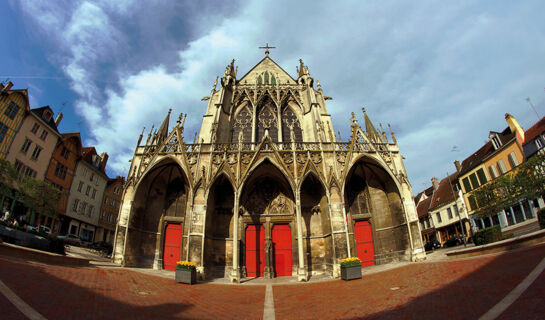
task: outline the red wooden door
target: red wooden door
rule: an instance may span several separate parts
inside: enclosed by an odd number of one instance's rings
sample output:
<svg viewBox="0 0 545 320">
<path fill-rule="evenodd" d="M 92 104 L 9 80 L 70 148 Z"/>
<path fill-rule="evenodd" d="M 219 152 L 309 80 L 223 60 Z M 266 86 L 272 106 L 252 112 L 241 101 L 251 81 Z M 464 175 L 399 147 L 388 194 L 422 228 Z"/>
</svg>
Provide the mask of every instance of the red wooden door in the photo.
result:
<svg viewBox="0 0 545 320">
<path fill-rule="evenodd" d="M 163 268 L 166 270 L 176 270 L 176 264 L 180 259 L 181 248 L 182 232 L 182 224 L 167 224 L 165 231 L 164 243 L 163 258 Z"/>
<path fill-rule="evenodd" d="M 354 228 L 356 243 L 357 256 L 361 261 L 362 267 L 374 265 L 374 250 L 373 243 L 371 226 L 369 221 L 356 221 Z"/>
<path fill-rule="evenodd" d="M 248 277 L 258 277 L 264 275 L 265 259 L 265 252 L 264 248 L 265 240 L 265 231 L 263 225 L 248 225 L 246 231 L 246 269 Z"/>
<path fill-rule="evenodd" d="M 277 276 L 292 276 L 292 249 L 291 230 L 289 224 L 279 224 L 273 226 L 272 233 L 272 238 L 274 254 L 274 263 L 275 271 Z"/>
</svg>

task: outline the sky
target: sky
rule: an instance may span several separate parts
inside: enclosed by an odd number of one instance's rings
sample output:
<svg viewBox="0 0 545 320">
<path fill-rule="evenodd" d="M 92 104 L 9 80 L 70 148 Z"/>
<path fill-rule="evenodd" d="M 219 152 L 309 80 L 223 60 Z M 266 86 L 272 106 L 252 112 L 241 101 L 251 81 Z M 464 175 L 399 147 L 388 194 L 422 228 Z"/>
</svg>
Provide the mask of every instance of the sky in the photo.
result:
<svg viewBox="0 0 545 320">
<path fill-rule="evenodd" d="M 209 95 L 216 76 L 220 76 L 233 58 L 242 76 L 264 57 L 264 51 L 257 48 L 268 43 L 272 46 L 270 57 L 295 78 L 299 58 L 304 60 L 313 78 L 319 80 L 326 95 L 334 98 L 326 103 L 336 129 L 346 141 L 350 133 L 350 112 L 355 112 L 362 124 L 364 106 L 374 125 L 390 123 L 395 133 L 415 195 L 429 186 L 431 177 L 442 178 L 455 170 L 453 162 L 467 158 L 487 141 L 489 131 L 500 131 L 508 126 L 503 115 L 510 112 L 526 130 L 545 113 L 545 1 L 539 1 L 268 1 L 234 1 L 30 0 L 0 0 L 0 81 L 12 80 L 15 88 L 28 88 L 32 108 L 47 105 L 64 116 L 59 128 L 60 132 L 81 132 L 84 146 L 95 146 L 98 153 L 108 152 L 108 176 L 126 176 L 138 137 L 145 126 L 147 134 L 152 125 L 159 126 L 172 107 L 171 127 L 180 113 L 187 113 L 185 140 L 189 143 L 199 128 L 207 104 L 200 99 Z M 525 100 L 529 97 L 535 109 Z"/>
</svg>

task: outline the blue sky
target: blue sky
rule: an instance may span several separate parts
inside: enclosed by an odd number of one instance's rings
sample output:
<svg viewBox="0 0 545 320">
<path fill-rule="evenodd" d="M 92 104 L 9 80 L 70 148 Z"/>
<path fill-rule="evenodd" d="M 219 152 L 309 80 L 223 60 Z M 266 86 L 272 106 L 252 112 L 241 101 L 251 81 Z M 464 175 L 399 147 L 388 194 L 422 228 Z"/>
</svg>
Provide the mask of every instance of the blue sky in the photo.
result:
<svg viewBox="0 0 545 320">
<path fill-rule="evenodd" d="M 308 65 L 311 75 L 320 81 L 326 95 L 334 98 L 327 103 L 336 128 L 346 140 L 349 135 L 349 114 L 353 111 L 362 120 L 362 105 L 376 125 L 390 123 L 395 131 L 415 194 L 430 185 L 431 176 L 442 177 L 454 171 L 453 160 L 463 160 L 483 144 L 491 130 L 499 131 L 507 127 L 503 114 L 510 112 L 524 128 L 530 127 L 538 118 L 525 99 L 530 97 L 540 116 L 545 116 L 545 2 L 541 1 L 379 1 L 344 1 L 328 2 L 306 1 L 246 1 L 136 1 L 76 0 L 70 1 L 0 1 L 0 81 L 11 80 L 17 88 L 29 88 L 31 107 L 48 105 L 65 116 L 60 126 L 61 132 L 81 131 L 84 144 L 109 154 L 108 173 L 126 175 L 137 138 L 143 127 L 159 126 L 169 108 L 173 109 L 173 123 L 179 113 L 187 113 L 186 141 L 191 141 L 207 105 L 199 99 L 208 95 L 215 78 L 222 73 L 233 57 L 243 75 L 264 56 L 257 47 L 268 43 L 278 48 L 271 50 L 271 57 L 294 77 L 299 57 Z"/>
</svg>

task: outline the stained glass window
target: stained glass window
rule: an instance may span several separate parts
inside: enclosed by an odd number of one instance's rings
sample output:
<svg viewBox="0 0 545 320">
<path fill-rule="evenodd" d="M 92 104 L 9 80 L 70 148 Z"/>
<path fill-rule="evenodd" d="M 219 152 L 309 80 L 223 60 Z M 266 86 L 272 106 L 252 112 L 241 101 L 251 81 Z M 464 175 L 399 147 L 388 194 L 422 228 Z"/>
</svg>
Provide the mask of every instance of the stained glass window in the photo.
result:
<svg viewBox="0 0 545 320">
<path fill-rule="evenodd" d="M 251 142 L 252 136 L 251 137 L 252 127 L 252 117 L 250 112 L 247 107 L 243 107 L 243 109 L 237 114 L 235 122 L 233 126 L 233 133 L 231 139 L 231 143 L 238 143 L 239 139 L 240 132 L 242 132 L 242 142 Z"/>
<path fill-rule="evenodd" d="M 282 142 L 292 142 L 291 138 L 290 127 L 293 129 L 295 140 L 297 142 L 302 142 L 302 132 L 301 127 L 296 115 L 294 113 L 289 107 L 285 107 L 282 113 Z"/>
</svg>

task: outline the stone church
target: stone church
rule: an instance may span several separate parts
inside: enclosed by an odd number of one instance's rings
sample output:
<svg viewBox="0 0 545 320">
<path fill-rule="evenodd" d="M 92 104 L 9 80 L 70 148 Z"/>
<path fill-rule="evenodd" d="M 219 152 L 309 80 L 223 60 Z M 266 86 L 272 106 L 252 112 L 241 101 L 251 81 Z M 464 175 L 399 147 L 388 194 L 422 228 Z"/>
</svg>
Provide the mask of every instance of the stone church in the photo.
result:
<svg viewBox="0 0 545 320">
<path fill-rule="evenodd" d="M 184 141 L 184 118 L 181 114 L 174 127 L 169 131 L 170 111 L 159 129 L 151 131 L 145 140 L 140 136 L 132 159 L 116 233 L 114 261 L 127 266 L 174 270 L 177 260 L 195 261 L 200 279 L 225 277 L 236 283 L 245 277 L 267 277 L 292 276 L 303 282 L 318 274 L 340 277 L 340 260 L 352 256 L 360 257 L 363 266 L 400 261 L 415 261 L 425 257 L 411 188 L 395 136 L 375 127 L 363 109 L 365 129 L 360 126 L 352 112 L 350 140 L 342 141 L 335 133 L 325 102 L 331 98 L 325 95 L 319 82 L 312 78 L 308 68 L 301 59 L 294 78 L 270 58 L 267 46 L 264 58 L 241 78 L 233 61 L 227 66 L 219 84 L 217 78 L 209 96 L 202 99 L 207 105 L 200 131 L 191 144 Z"/>
</svg>

